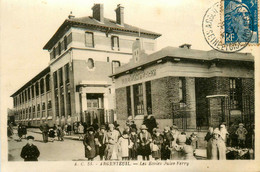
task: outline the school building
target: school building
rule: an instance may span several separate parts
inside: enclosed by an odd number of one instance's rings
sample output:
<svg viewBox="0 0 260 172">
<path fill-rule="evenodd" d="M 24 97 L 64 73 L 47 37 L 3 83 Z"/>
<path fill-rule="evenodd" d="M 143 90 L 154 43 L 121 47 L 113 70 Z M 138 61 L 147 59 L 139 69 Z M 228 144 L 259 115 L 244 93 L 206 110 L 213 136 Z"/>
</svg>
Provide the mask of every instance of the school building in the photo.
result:
<svg viewBox="0 0 260 172">
<path fill-rule="evenodd" d="M 128 119 L 134 119 L 139 127 L 143 121 L 145 115 L 151 114 L 155 117 L 161 128 L 175 124 L 181 129 L 187 131 L 196 131 L 199 129 L 206 129 L 210 126 L 216 127 L 223 122 L 228 123 L 238 121 L 248 124 L 254 123 L 254 57 L 249 53 L 222 53 L 214 50 L 208 51 L 204 51 L 192 49 L 190 44 L 184 44 L 179 47 L 167 47 L 148 55 L 143 44 L 142 39 L 137 39 L 132 47 L 133 55 L 129 63 L 123 65 L 116 69 L 115 73 L 111 75 L 115 82 L 116 106 L 117 120 L 121 125 Z"/>
<path fill-rule="evenodd" d="M 115 83 L 114 79 L 108 76 L 114 73 L 116 68 L 124 64 L 128 63 L 132 55 L 132 45 L 136 38 L 142 38 L 145 49 L 150 53 L 156 51 L 156 40 L 161 34 L 145 30 L 125 23 L 124 18 L 124 7 L 119 4 L 115 10 L 115 21 L 104 17 L 104 9 L 103 4 L 95 4 L 92 8 L 93 15 L 85 17 L 76 17 L 70 14 L 42 49 L 49 51 L 50 57 L 49 65 L 43 70 L 11 95 L 13 102 L 15 113 L 15 119 L 16 123 L 21 123 L 32 126 L 39 126 L 43 121 L 47 120 L 50 125 L 70 123 L 77 121 L 85 122 L 90 125 L 96 122 L 101 123 L 116 121 L 115 108 Z"/>
</svg>

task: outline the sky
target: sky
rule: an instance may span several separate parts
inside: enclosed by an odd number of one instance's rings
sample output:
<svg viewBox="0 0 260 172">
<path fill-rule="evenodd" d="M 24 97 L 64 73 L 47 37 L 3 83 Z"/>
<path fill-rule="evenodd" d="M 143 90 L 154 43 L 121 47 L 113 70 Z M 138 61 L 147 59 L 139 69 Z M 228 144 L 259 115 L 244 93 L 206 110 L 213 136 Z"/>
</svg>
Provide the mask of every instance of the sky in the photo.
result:
<svg viewBox="0 0 260 172">
<path fill-rule="evenodd" d="M 211 50 L 211 48 L 206 42 L 203 36 L 202 29 L 202 20 L 205 13 L 215 2 L 214 0 L 183 0 L 179 1 L 175 0 L 112 0 L 107 1 L 81 0 L 1 0 L 1 50 L 0 48 L 1 55 L 0 87 L 1 89 L 1 107 L 2 112 L 6 113 L 6 109 L 13 107 L 11 95 L 12 94 L 43 69 L 48 66 L 49 59 L 49 55 L 48 51 L 42 49 L 44 46 L 68 16 L 71 10 L 76 17 L 88 16 L 92 15 L 92 7 L 94 3 L 104 3 L 104 16 L 111 19 L 115 19 L 115 9 L 118 3 L 125 7 L 124 11 L 125 23 L 129 24 L 162 34 L 162 35 L 157 41 L 157 48 L 158 50 L 164 47 L 169 46 L 177 47 L 184 43 L 192 44 L 192 49 Z M 248 48 L 247 51 L 251 51 L 252 48 Z"/>
</svg>

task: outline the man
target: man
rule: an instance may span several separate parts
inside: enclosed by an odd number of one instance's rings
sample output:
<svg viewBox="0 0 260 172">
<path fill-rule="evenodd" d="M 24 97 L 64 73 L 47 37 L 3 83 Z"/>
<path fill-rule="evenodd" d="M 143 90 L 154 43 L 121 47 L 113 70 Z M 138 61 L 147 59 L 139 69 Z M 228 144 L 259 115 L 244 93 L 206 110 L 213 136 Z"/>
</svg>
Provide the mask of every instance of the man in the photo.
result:
<svg viewBox="0 0 260 172">
<path fill-rule="evenodd" d="M 49 127 L 47 123 L 47 121 L 46 121 L 40 126 L 40 130 L 42 131 L 43 138 L 43 142 L 46 143 L 48 142 L 48 135 Z"/>
<path fill-rule="evenodd" d="M 27 144 L 23 147 L 20 155 L 24 160 L 25 161 L 38 161 L 38 156 L 39 158 L 40 153 L 37 147 L 38 146 L 36 146 L 32 144 L 34 139 L 34 137 L 32 136 L 28 136 L 27 139 Z"/>
</svg>

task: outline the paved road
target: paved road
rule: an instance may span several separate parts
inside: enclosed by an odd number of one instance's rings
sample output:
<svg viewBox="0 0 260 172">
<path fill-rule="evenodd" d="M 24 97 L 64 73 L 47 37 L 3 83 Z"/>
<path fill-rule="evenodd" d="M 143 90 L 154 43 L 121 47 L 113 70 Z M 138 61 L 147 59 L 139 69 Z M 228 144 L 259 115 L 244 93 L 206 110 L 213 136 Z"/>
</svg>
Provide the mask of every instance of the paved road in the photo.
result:
<svg viewBox="0 0 260 172">
<path fill-rule="evenodd" d="M 82 142 L 77 140 L 66 139 L 62 142 L 57 140 L 53 142 L 43 143 L 42 140 L 42 135 L 37 133 L 31 132 L 29 130 L 28 135 L 34 136 L 35 138 L 34 144 L 37 146 L 40 152 L 40 156 L 38 160 L 41 161 L 57 161 L 57 160 L 61 161 L 82 160 L 87 160 L 84 155 L 84 146 Z M 17 142 L 17 134 L 15 134 L 13 138 L 8 140 L 8 155 L 9 161 L 22 161 L 24 160 L 20 157 L 20 153 L 23 146 L 27 143 L 27 139 L 22 139 L 22 141 L 21 142 Z"/>
</svg>

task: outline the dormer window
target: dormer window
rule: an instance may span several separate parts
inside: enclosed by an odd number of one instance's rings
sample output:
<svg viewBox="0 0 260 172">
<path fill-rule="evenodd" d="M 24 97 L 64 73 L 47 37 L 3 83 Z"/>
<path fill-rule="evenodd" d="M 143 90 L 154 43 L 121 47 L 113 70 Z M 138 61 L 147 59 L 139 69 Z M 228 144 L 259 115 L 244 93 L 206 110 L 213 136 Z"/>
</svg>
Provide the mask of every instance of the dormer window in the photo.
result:
<svg viewBox="0 0 260 172">
<path fill-rule="evenodd" d="M 113 36 L 111 37 L 112 45 L 112 50 L 115 50 L 117 47 L 119 51 L 119 37 L 117 36 Z"/>
<path fill-rule="evenodd" d="M 94 37 L 93 32 L 85 32 L 85 46 L 88 47 L 94 47 Z"/>
</svg>

